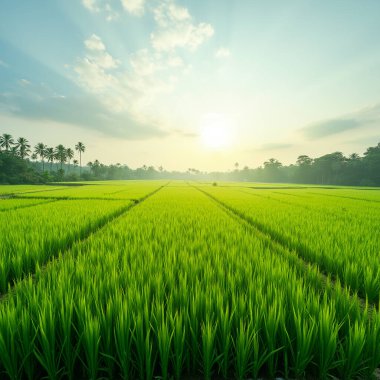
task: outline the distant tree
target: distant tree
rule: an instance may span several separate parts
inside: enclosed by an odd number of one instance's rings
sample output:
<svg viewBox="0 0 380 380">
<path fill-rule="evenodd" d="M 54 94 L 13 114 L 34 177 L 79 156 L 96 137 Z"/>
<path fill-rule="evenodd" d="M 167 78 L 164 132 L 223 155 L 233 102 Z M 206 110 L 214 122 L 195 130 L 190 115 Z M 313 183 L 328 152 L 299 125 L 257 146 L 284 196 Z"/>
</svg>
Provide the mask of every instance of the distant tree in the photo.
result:
<svg viewBox="0 0 380 380">
<path fill-rule="evenodd" d="M 42 165 L 42 171 L 44 171 L 44 158 L 47 158 L 46 155 L 47 146 L 44 143 L 40 142 L 35 145 L 34 150 L 35 154 L 36 154 L 40 157 Z"/>
<path fill-rule="evenodd" d="M 313 159 L 306 155 L 301 155 L 297 157 L 295 172 L 295 177 L 296 181 L 303 183 L 308 183 L 312 182 L 312 169 Z"/>
<path fill-rule="evenodd" d="M 365 182 L 364 184 L 380 186 L 380 142 L 374 147 L 369 147 L 364 154 L 363 161 L 365 168 Z"/>
<path fill-rule="evenodd" d="M 82 142 L 78 142 L 75 146 L 75 150 L 79 152 L 80 160 L 80 177 L 81 175 L 81 167 L 82 169 L 81 160 L 81 154 L 85 152 L 86 147 L 85 146 Z"/>
<path fill-rule="evenodd" d="M 264 180 L 270 182 L 279 182 L 283 180 L 280 169 L 282 167 L 282 163 L 276 159 L 274 158 L 270 158 L 269 160 L 264 162 L 264 168 L 263 170 Z"/>
<path fill-rule="evenodd" d="M 63 167 L 63 163 L 65 163 L 67 159 L 66 148 L 61 144 L 59 144 L 55 149 L 55 157 L 60 164 L 60 170 L 63 170 L 62 165 Z"/>
<path fill-rule="evenodd" d="M 239 167 L 239 163 L 237 162 L 235 162 L 234 167 L 235 165 L 235 170 L 238 171 Z"/>
<path fill-rule="evenodd" d="M 29 155 L 30 151 L 30 145 L 27 139 L 23 137 L 19 137 L 15 145 L 18 151 L 18 156 L 24 159 Z"/>
<path fill-rule="evenodd" d="M 46 147 L 48 148 L 45 148 L 45 156 L 50 164 L 50 171 L 52 171 L 53 161 L 54 163 L 55 155 L 54 148 L 50 147 Z"/>
<path fill-rule="evenodd" d="M 5 133 L 4 134 L 0 136 L 0 147 L 5 149 L 6 152 L 10 151 L 11 147 L 15 144 L 14 143 L 13 137 L 9 134 Z"/>
<path fill-rule="evenodd" d="M 31 183 L 40 183 L 44 181 L 44 180 L 38 173 L 34 171 L 31 164 L 26 160 L 18 156 L 11 154 L 7 151 L 0 151 L 0 183 L 12 184 Z"/>
<path fill-rule="evenodd" d="M 70 171 L 70 162 L 71 160 L 74 156 L 74 152 L 71 148 L 67 148 L 66 150 L 66 154 L 68 162 L 69 169 Z"/>
<path fill-rule="evenodd" d="M 314 160 L 314 167 L 316 170 L 317 174 L 320 178 L 320 184 L 342 184 L 342 176 L 344 167 L 346 162 L 346 158 L 344 156 L 342 152 L 335 152 L 319 157 Z"/>
</svg>

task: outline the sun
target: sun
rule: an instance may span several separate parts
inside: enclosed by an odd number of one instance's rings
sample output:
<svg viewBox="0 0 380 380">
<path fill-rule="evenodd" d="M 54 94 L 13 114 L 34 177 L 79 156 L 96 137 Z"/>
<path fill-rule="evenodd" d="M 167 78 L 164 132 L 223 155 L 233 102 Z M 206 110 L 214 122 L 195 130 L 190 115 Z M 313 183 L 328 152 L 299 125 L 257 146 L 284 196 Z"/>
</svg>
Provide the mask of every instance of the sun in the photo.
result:
<svg viewBox="0 0 380 380">
<path fill-rule="evenodd" d="M 203 145 L 207 148 L 211 150 L 221 150 L 225 149 L 231 145 L 232 139 L 232 129 L 231 124 L 227 117 L 222 114 L 213 113 L 211 114 L 207 114 L 202 117 L 200 125 L 200 138 Z"/>
</svg>

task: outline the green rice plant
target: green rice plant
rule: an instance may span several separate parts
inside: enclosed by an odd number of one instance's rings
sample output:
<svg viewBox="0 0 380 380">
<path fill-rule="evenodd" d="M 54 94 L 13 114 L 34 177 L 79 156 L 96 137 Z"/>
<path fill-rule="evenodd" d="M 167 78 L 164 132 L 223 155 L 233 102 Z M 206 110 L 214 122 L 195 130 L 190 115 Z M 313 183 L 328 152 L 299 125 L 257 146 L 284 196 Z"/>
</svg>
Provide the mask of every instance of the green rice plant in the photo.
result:
<svg viewBox="0 0 380 380">
<path fill-rule="evenodd" d="M 83 362 L 87 372 L 86 377 L 90 380 L 96 380 L 100 370 L 99 363 L 99 347 L 101 338 L 100 333 L 100 324 L 98 318 L 87 313 L 85 313 L 80 317 L 84 318 L 83 326 L 82 347 L 84 354 Z"/>
<path fill-rule="evenodd" d="M 132 329 L 132 325 L 131 316 L 128 310 L 122 310 L 118 316 L 116 321 L 115 328 L 114 336 L 116 348 L 117 360 L 118 365 L 120 369 L 123 380 L 127 380 L 134 379 L 133 366 L 132 344 L 134 332 Z"/>
<path fill-rule="evenodd" d="M 219 368 L 221 368 L 221 373 L 224 379 L 227 379 L 230 366 L 231 359 L 230 358 L 232 342 L 232 320 L 235 312 L 229 312 L 228 305 L 225 310 L 221 309 L 219 313 L 218 330 L 219 330 L 217 335 L 219 344 L 218 344 L 221 355 L 219 361 L 218 359 Z"/>
<path fill-rule="evenodd" d="M 43 304 L 40 309 L 38 319 L 38 329 L 36 337 L 37 344 L 35 345 L 34 354 L 39 362 L 46 372 L 49 379 L 55 380 L 60 378 L 60 375 L 62 371 L 60 364 L 60 358 L 57 354 L 57 349 L 56 342 L 57 338 L 56 323 L 56 314 L 51 304 Z"/>
<path fill-rule="evenodd" d="M 134 351 L 136 356 L 134 360 L 135 364 L 136 364 L 138 377 L 140 379 L 144 379 L 147 377 L 146 374 L 145 361 L 146 363 L 146 335 L 144 325 L 143 316 L 140 314 L 135 317 L 135 324 L 134 329 L 135 333 L 133 339 L 134 337 Z"/>
<path fill-rule="evenodd" d="M 339 370 L 341 377 L 348 380 L 356 378 L 362 376 L 366 368 L 366 363 L 363 363 L 363 352 L 365 344 L 365 334 L 366 332 L 364 326 L 360 325 L 356 322 L 353 326 L 350 326 L 348 334 L 346 338 L 340 346 L 340 359 L 342 363 Z"/>
<path fill-rule="evenodd" d="M 34 328 L 31 320 L 29 316 L 24 309 L 19 320 L 19 328 L 15 331 L 17 331 L 17 336 L 15 337 L 15 341 L 18 342 L 17 346 L 18 354 L 14 357 L 18 357 L 22 358 L 22 361 L 20 371 L 22 371 L 25 375 L 28 380 L 32 380 L 36 378 L 36 370 L 34 360 L 34 352 L 35 338 L 37 333 Z"/>
<path fill-rule="evenodd" d="M 74 368 L 78 357 L 80 347 L 79 342 L 75 339 L 78 333 L 74 326 L 74 307 L 73 300 L 68 296 L 62 299 L 61 306 L 59 310 L 59 322 L 61 342 L 61 357 L 64 368 L 64 373 L 66 377 L 70 380 L 75 379 L 75 372 Z"/>
<path fill-rule="evenodd" d="M 316 322 L 307 316 L 303 316 L 294 309 L 293 310 L 293 318 L 295 335 L 293 341 L 289 335 L 289 345 L 292 356 L 293 365 L 292 370 L 296 379 L 305 377 L 305 375 L 307 366 L 312 362 L 314 349 L 316 338 Z"/>
<path fill-rule="evenodd" d="M 173 346 L 172 344 L 173 349 L 171 357 L 171 362 L 173 367 L 174 373 L 174 378 L 177 380 L 181 379 L 184 363 L 185 362 L 184 353 L 186 349 L 185 341 L 186 335 L 186 328 L 184 322 L 183 317 L 181 313 L 176 313 L 172 320 L 171 319 L 172 329 L 174 326 L 173 335 Z"/>
<path fill-rule="evenodd" d="M 275 349 L 277 350 L 270 351 L 266 348 L 262 347 L 264 346 L 261 341 L 260 336 L 257 330 L 252 337 L 253 350 L 252 371 L 251 369 L 253 379 L 258 379 L 260 371 L 270 358 L 272 356 L 276 353 L 281 350 L 281 348 Z"/>
<path fill-rule="evenodd" d="M 316 363 L 319 373 L 319 378 L 323 380 L 328 378 L 329 371 L 330 371 L 340 365 L 339 361 L 334 360 L 338 347 L 339 338 L 338 334 L 340 327 L 337 323 L 333 311 L 329 307 L 325 307 L 320 310 L 318 321 L 317 334 L 317 359 Z"/>
<path fill-rule="evenodd" d="M 116 359 L 116 353 L 114 350 L 114 324 L 115 326 L 114 317 L 118 314 L 118 310 L 111 298 L 106 301 L 106 307 L 100 315 L 100 334 L 101 338 L 100 342 L 99 351 L 100 355 L 102 358 L 107 376 L 109 379 L 115 378 Z"/>
<path fill-rule="evenodd" d="M 201 338 L 201 330 L 199 320 L 197 313 L 197 300 L 193 298 L 192 303 L 192 307 L 188 310 L 187 321 L 189 325 L 190 341 L 190 347 L 191 355 L 188 357 L 191 358 L 191 367 L 193 370 L 200 365 L 200 358 L 199 360 L 200 355 L 199 342 Z M 190 370 L 189 366 L 190 364 L 188 362 L 188 370 Z"/>
<path fill-rule="evenodd" d="M 370 378 L 373 374 L 380 364 L 380 347 L 379 343 L 380 339 L 380 321 L 378 312 L 373 314 L 372 316 L 368 331 L 367 331 L 363 357 L 368 359 L 363 359 L 363 363 L 367 365 L 367 367 L 363 375 L 364 378 Z"/>
<path fill-rule="evenodd" d="M 171 348 L 171 344 L 173 336 L 173 331 L 170 333 L 168 323 L 165 319 L 165 321 L 161 321 L 161 325 L 158 328 L 157 334 L 158 348 L 160 359 L 161 374 L 163 380 L 169 380 L 169 375 L 168 371 L 169 363 Z"/>
<path fill-rule="evenodd" d="M 270 378 L 271 377 L 274 379 L 277 365 L 277 357 L 276 355 L 279 350 L 277 346 L 277 333 L 279 326 L 280 320 L 282 316 L 282 311 L 280 308 L 281 306 L 277 303 L 275 303 L 270 306 L 270 311 L 267 317 L 263 320 L 265 328 L 264 330 L 266 339 L 266 345 L 270 354 L 267 359 L 268 370 Z"/>
<path fill-rule="evenodd" d="M 234 344 L 236 360 L 236 378 L 239 380 L 245 379 L 249 371 L 250 364 L 250 360 L 252 356 L 253 342 L 255 332 L 252 327 L 252 320 L 248 325 L 244 325 L 243 321 L 240 321 L 240 324 Z"/>
<path fill-rule="evenodd" d="M 0 319 L 0 356 L 1 368 L 7 375 L 11 380 L 15 380 L 20 378 L 20 361 L 19 356 L 17 350 L 17 340 L 16 340 L 18 325 L 17 310 L 15 309 L 6 308 L 3 310 L 1 310 Z"/>
<path fill-rule="evenodd" d="M 216 324 L 211 322 L 210 320 L 206 320 L 201 329 L 202 343 L 203 372 L 205 380 L 210 380 L 212 373 L 212 369 L 217 360 L 217 356 L 215 348 L 215 337 L 217 328 Z"/>
<path fill-rule="evenodd" d="M 150 335 L 151 335 L 151 330 L 149 329 L 146 334 L 144 345 L 145 351 L 145 367 L 146 375 L 145 379 L 148 380 L 152 380 L 153 378 L 154 371 L 156 359 L 156 354 L 153 350 L 153 346 Z"/>
</svg>

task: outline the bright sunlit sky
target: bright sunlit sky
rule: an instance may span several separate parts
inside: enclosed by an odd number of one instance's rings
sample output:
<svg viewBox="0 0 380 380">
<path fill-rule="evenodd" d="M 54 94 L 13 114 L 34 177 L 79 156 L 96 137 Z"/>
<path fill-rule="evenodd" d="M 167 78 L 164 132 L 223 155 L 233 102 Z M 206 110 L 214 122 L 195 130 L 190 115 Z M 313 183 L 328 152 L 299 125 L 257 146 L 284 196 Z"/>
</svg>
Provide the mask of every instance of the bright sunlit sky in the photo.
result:
<svg viewBox="0 0 380 380">
<path fill-rule="evenodd" d="M 165 0 L 0 0 L 0 132 L 26 137 L 33 145 L 41 141 L 50 146 L 61 144 L 73 147 L 77 141 L 83 141 L 87 148 L 83 158 L 85 162 L 97 159 L 105 163 L 122 163 L 134 168 L 145 164 L 168 169 L 231 170 L 237 161 L 242 166 L 257 167 L 269 158 L 275 157 L 285 164 L 295 162 L 298 155 L 307 154 L 314 157 L 335 151 L 363 153 L 367 147 L 380 142 L 380 0 L 374 0 L 256 0 Z"/>
</svg>

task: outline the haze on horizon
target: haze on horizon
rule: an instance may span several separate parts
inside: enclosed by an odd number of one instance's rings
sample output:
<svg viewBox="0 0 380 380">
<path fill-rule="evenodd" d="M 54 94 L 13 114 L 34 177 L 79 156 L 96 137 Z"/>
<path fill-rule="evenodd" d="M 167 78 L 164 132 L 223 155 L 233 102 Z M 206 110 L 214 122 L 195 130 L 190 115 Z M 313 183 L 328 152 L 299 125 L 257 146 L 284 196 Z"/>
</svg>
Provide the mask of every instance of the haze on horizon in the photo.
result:
<svg viewBox="0 0 380 380">
<path fill-rule="evenodd" d="M 162 166 L 169 170 L 185 170 L 189 167 L 205 170 L 231 170 L 235 162 L 254 168 L 273 156 L 288 165 L 303 153 L 314 157 L 335 151 L 362 154 L 368 146 L 375 145 L 380 141 L 380 3 L 376 0 L 336 0 L 321 2 L 306 0 L 283 1 L 171 0 L 81 0 L 74 1 L 52 0 L 3 0 L 0 5 L 0 132 L 26 137 L 33 145 L 41 141 L 51 146 L 62 144 L 73 147 L 77 141 L 83 141 L 87 147 L 84 163 L 98 158 L 103 163 L 124 163 L 132 167 L 147 165 Z"/>
</svg>

